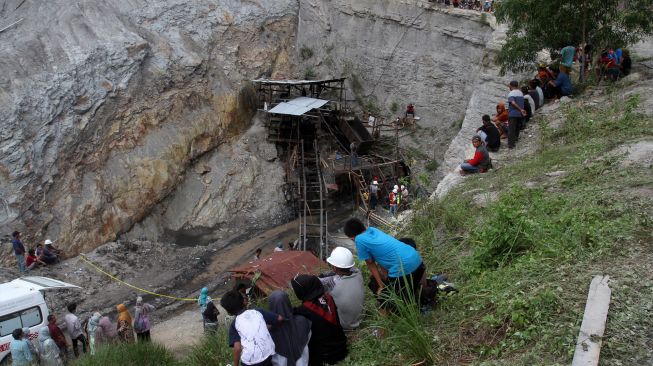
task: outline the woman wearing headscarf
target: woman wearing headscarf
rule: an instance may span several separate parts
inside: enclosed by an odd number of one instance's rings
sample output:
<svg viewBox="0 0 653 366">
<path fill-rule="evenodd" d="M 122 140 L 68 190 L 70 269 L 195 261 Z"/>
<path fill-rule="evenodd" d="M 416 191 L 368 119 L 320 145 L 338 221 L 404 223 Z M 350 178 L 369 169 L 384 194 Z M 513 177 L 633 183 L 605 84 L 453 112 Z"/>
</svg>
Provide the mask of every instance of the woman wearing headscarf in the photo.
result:
<svg viewBox="0 0 653 366">
<path fill-rule="evenodd" d="M 108 316 L 104 316 L 99 319 L 98 326 L 96 330 L 96 341 L 98 344 L 102 343 L 104 344 L 109 343 L 115 340 L 117 336 L 117 328 L 111 321 Z"/>
<path fill-rule="evenodd" d="M 63 366 L 64 364 L 60 356 L 60 351 L 58 347 L 52 338 L 51 338 L 49 329 L 46 325 L 39 330 L 38 341 L 38 346 L 40 357 L 40 366 Z"/>
<path fill-rule="evenodd" d="M 124 304 L 120 304 L 116 307 L 118 311 L 117 331 L 120 341 L 125 342 L 134 342 L 134 334 L 132 326 L 132 318 L 127 308 Z"/>
<path fill-rule="evenodd" d="M 309 361 L 309 352 L 308 345 L 310 337 L 311 327 L 311 322 L 305 317 L 298 315 L 294 315 L 288 295 L 284 291 L 278 290 L 274 290 L 270 295 L 268 299 L 269 309 L 272 312 L 280 315 L 285 319 L 281 324 L 271 329 L 270 333 L 276 347 L 276 353 L 272 358 L 272 364 L 275 366 L 307 366 Z"/>
<path fill-rule="evenodd" d="M 203 314 L 206 309 L 207 304 L 212 301 L 209 295 L 209 291 L 207 287 L 203 287 L 200 291 L 200 295 L 198 298 L 198 304 L 200 308 L 200 313 Z"/>
<path fill-rule="evenodd" d="M 87 326 L 87 331 L 89 342 L 91 355 L 95 355 L 95 347 L 97 334 L 99 326 L 99 322 L 101 318 L 101 314 L 99 312 L 95 312 L 88 321 Z"/>
<path fill-rule="evenodd" d="M 39 354 L 37 345 L 35 340 L 30 339 L 30 330 L 27 326 L 22 328 L 23 334 L 23 339 L 26 341 L 29 348 L 34 358 L 33 364 L 38 364 Z"/>
<path fill-rule="evenodd" d="M 331 295 L 325 294 L 323 286 L 318 277 L 311 275 L 299 275 L 291 281 L 292 287 L 297 297 L 302 301 L 302 305 L 294 310 L 294 314 L 303 316 L 311 321 L 311 337 L 309 343 L 309 366 L 319 366 L 325 364 L 334 364 L 344 359 L 348 353 L 346 336 L 338 318 L 336 305 Z"/>
<path fill-rule="evenodd" d="M 506 107 L 504 102 L 499 102 L 496 107 L 496 115 L 492 119 L 500 133 L 502 139 L 507 137 L 508 125 L 508 111 Z"/>
<path fill-rule="evenodd" d="M 138 296 L 136 300 L 135 312 L 134 319 L 134 329 L 136 332 L 137 338 L 140 342 L 147 341 L 151 341 L 150 334 L 151 324 L 149 314 L 151 311 L 156 310 L 154 306 L 148 303 L 144 303 L 142 297 Z"/>
</svg>

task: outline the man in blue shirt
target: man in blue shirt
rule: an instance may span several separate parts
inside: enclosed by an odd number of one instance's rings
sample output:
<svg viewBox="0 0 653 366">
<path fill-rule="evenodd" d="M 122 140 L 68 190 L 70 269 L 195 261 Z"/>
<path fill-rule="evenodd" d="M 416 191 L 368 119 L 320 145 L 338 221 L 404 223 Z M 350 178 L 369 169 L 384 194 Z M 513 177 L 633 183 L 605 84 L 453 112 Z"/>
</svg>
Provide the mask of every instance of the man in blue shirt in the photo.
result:
<svg viewBox="0 0 653 366">
<path fill-rule="evenodd" d="M 344 225 L 344 234 L 355 242 L 358 257 L 366 262 L 371 274 L 378 284 L 377 295 L 387 285 L 399 295 L 405 298 L 419 295 L 420 282 L 425 270 L 421 257 L 415 249 L 399 241 L 393 237 L 373 227 L 366 228 L 359 219 L 350 219 Z M 381 273 L 382 269 L 387 270 L 387 282 L 383 279 Z"/>
<path fill-rule="evenodd" d="M 573 65 L 574 59 L 574 57 L 576 53 L 576 48 L 573 46 L 567 46 L 561 49 L 561 59 L 560 66 L 561 70 L 565 70 L 568 73 Z"/>
<path fill-rule="evenodd" d="M 549 82 L 550 89 L 555 97 L 559 99 L 563 96 L 567 96 L 571 95 L 572 91 L 572 84 L 569 75 L 561 70 L 558 71 L 554 70 L 554 75 L 556 75 L 556 79 Z"/>
<path fill-rule="evenodd" d="M 509 113 L 508 114 L 509 121 L 508 142 L 509 149 L 513 149 L 515 146 L 519 136 L 519 132 L 522 127 L 524 117 L 527 115 L 524 103 L 525 101 L 524 96 L 519 88 L 519 84 L 516 80 L 512 80 L 509 85 L 508 106 Z"/>
<path fill-rule="evenodd" d="M 12 244 L 13 248 L 18 264 L 19 272 L 22 273 L 26 271 L 25 262 L 25 248 L 20 238 L 21 233 L 15 230 L 12 234 L 13 239 L 12 240 Z"/>
</svg>

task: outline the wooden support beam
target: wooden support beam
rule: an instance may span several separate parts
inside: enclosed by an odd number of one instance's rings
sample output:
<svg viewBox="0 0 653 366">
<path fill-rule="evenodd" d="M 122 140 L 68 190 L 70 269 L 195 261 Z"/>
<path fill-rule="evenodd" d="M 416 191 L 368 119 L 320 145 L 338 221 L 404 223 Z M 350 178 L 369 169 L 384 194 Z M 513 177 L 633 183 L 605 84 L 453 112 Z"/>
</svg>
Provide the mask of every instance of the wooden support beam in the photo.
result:
<svg viewBox="0 0 653 366">
<path fill-rule="evenodd" d="M 584 314 L 575 350 L 572 366 L 596 366 L 599 362 L 600 351 L 608 313 L 611 295 L 611 290 L 608 285 L 609 280 L 609 276 L 595 276 L 590 285 Z"/>
</svg>

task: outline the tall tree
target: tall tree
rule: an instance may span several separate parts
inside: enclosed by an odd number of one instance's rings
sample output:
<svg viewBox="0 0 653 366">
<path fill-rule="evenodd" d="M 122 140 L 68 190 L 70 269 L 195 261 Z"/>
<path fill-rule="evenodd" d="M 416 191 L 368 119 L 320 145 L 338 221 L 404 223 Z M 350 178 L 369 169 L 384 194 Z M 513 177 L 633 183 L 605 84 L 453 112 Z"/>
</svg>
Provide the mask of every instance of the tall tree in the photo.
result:
<svg viewBox="0 0 653 366">
<path fill-rule="evenodd" d="M 507 41 L 498 55 L 498 60 L 502 67 L 502 71 L 523 71 L 533 67 L 538 52 L 542 50 L 554 51 L 568 45 L 577 45 L 592 44 L 597 51 L 605 47 L 623 47 L 638 41 L 644 36 L 653 34 L 653 0 L 503 0 L 497 5 L 496 17 L 498 21 L 508 25 Z"/>
</svg>

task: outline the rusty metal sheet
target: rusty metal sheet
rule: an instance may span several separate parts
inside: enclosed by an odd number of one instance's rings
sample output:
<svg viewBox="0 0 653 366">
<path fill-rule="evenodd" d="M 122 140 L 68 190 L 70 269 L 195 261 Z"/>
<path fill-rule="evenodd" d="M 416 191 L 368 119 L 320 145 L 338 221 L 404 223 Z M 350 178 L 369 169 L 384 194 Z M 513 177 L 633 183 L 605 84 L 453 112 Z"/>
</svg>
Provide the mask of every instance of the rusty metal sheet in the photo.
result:
<svg viewBox="0 0 653 366">
<path fill-rule="evenodd" d="M 322 271 L 328 268 L 327 264 L 319 259 L 310 252 L 306 251 L 284 251 L 280 252 L 276 252 L 264 257 L 257 261 L 253 261 L 229 270 L 235 278 L 242 279 L 251 280 L 257 272 L 262 273 L 256 282 L 256 287 L 266 295 L 277 289 L 284 289 L 288 288 L 290 280 L 299 274 L 318 274 Z"/>
</svg>

